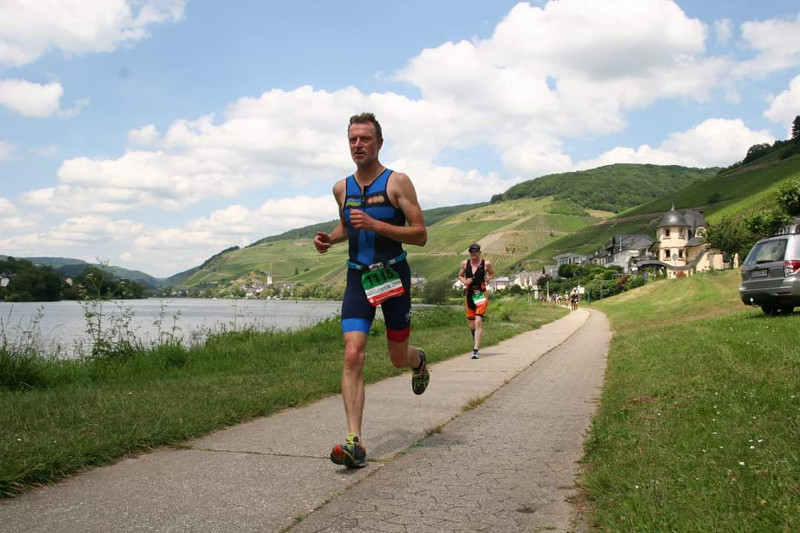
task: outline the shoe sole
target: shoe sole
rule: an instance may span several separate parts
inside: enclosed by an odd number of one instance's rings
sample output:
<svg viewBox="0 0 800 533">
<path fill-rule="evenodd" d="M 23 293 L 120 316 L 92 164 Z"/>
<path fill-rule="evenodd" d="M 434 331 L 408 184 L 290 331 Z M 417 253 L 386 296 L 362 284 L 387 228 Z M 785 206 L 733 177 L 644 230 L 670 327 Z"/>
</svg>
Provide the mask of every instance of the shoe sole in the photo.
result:
<svg viewBox="0 0 800 533">
<path fill-rule="evenodd" d="M 352 455 L 339 445 L 336 445 L 333 449 L 330 455 L 330 459 L 334 464 L 346 466 L 348 468 L 362 468 L 368 465 L 366 459 L 359 460 L 355 459 Z"/>
</svg>

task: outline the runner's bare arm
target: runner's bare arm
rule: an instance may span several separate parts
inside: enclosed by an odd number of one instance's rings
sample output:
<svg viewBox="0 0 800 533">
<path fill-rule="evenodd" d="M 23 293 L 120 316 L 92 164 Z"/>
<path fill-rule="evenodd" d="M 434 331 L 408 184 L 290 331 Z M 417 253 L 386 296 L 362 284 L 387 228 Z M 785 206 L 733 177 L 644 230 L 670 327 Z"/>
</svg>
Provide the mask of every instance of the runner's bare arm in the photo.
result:
<svg viewBox="0 0 800 533">
<path fill-rule="evenodd" d="M 472 278 L 467 278 L 466 275 L 466 265 L 467 261 L 465 260 L 466 261 L 462 261 L 460 269 L 458 275 L 458 279 L 466 286 L 467 286 L 472 282 Z"/>
<path fill-rule="evenodd" d="M 485 281 L 487 282 L 494 278 L 495 277 L 495 273 L 493 269 L 493 267 L 490 261 L 486 260 L 485 263 L 485 273 L 486 271 Z"/>
<path fill-rule="evenodd" d="M 314 241 L 315 250 L 320 253 L 326 253 L 331 246 L 344 241 L 347 237 L 347 232 L 344 219 L 343 208 L 345 185 L 345 180 L 341 180 L 333 186 L 333 194 L 339 207 L 339 221 L 332 231 L 328 233 L 317 231 Z"/>
<path fill-rule="evenodd" d="M 407 226 L 399 226 L 386 223 L 376 220 L 360 210 L 352 209 L 350 213 L 350 220 L 354 228 L 373 231 L 402 243 L 423 246 L 427 243 L 427 232 L 422 211 L 418 201 L 415 189 L 412 182 L 406 174 L 394 172 L 387 187 L 387 193 L 392 204 L 402 210 L 407 221 Z"/>
</svg>

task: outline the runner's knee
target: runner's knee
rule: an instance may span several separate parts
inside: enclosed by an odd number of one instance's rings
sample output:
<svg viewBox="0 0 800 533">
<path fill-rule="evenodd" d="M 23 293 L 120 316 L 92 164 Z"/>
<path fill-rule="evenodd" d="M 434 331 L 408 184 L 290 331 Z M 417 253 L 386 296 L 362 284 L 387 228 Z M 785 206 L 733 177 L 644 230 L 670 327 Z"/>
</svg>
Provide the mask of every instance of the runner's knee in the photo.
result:
<svg viewBox="0 0 800 533">
<path fill-rule="evenodd" d="M 363 367 L 365 355 L 365 349 L 355 344 L 346 344 L 345 348 L 344 363 L 346 368 L 359 370 Z"/>
</svg>

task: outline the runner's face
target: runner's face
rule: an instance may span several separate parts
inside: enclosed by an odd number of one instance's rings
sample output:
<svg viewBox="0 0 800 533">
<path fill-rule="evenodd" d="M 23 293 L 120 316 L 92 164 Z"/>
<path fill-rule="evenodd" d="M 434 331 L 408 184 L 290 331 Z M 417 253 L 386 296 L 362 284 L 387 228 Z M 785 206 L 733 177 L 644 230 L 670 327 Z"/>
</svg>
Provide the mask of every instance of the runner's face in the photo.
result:
<svg viewBox="0 0 800 533">
<path fill-rule="evenodd" d="M 480 259 L 481 252 L 479 251 L 475 251 L 473 252 L 469 252 L 471 260 L 476 261 L 479 259 Z"/>
<path fill-rule="evenodd" d="M 377 139 L 375 128 L 372 123 L 355 123 L 350 126 L 348 136 L 351 156 L 353 160 L 358 167 L 366 167 L 378 160 L 378 154 L 383 142 Z"/>
</svg>

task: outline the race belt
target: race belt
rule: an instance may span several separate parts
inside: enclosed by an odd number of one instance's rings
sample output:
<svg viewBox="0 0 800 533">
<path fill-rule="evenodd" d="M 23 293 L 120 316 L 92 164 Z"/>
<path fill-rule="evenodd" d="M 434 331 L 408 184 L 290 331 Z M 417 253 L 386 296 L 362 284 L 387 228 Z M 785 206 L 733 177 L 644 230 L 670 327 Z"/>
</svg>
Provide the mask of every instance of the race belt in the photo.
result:
<svg viewBox="0 0 800 533">
<path fill-rule="evenodd" d="M 407 256 L 407 252 L 403 251 L 400 255 L 387 261 L 381 262 L 377 262 L 370 265 L 362 265 L 348 260 L 346 263 L 348 267 L 352 269 L 364 271 L 375 270 L 379 268 L 387 267 L 405 260 Z"/>
</svg>

